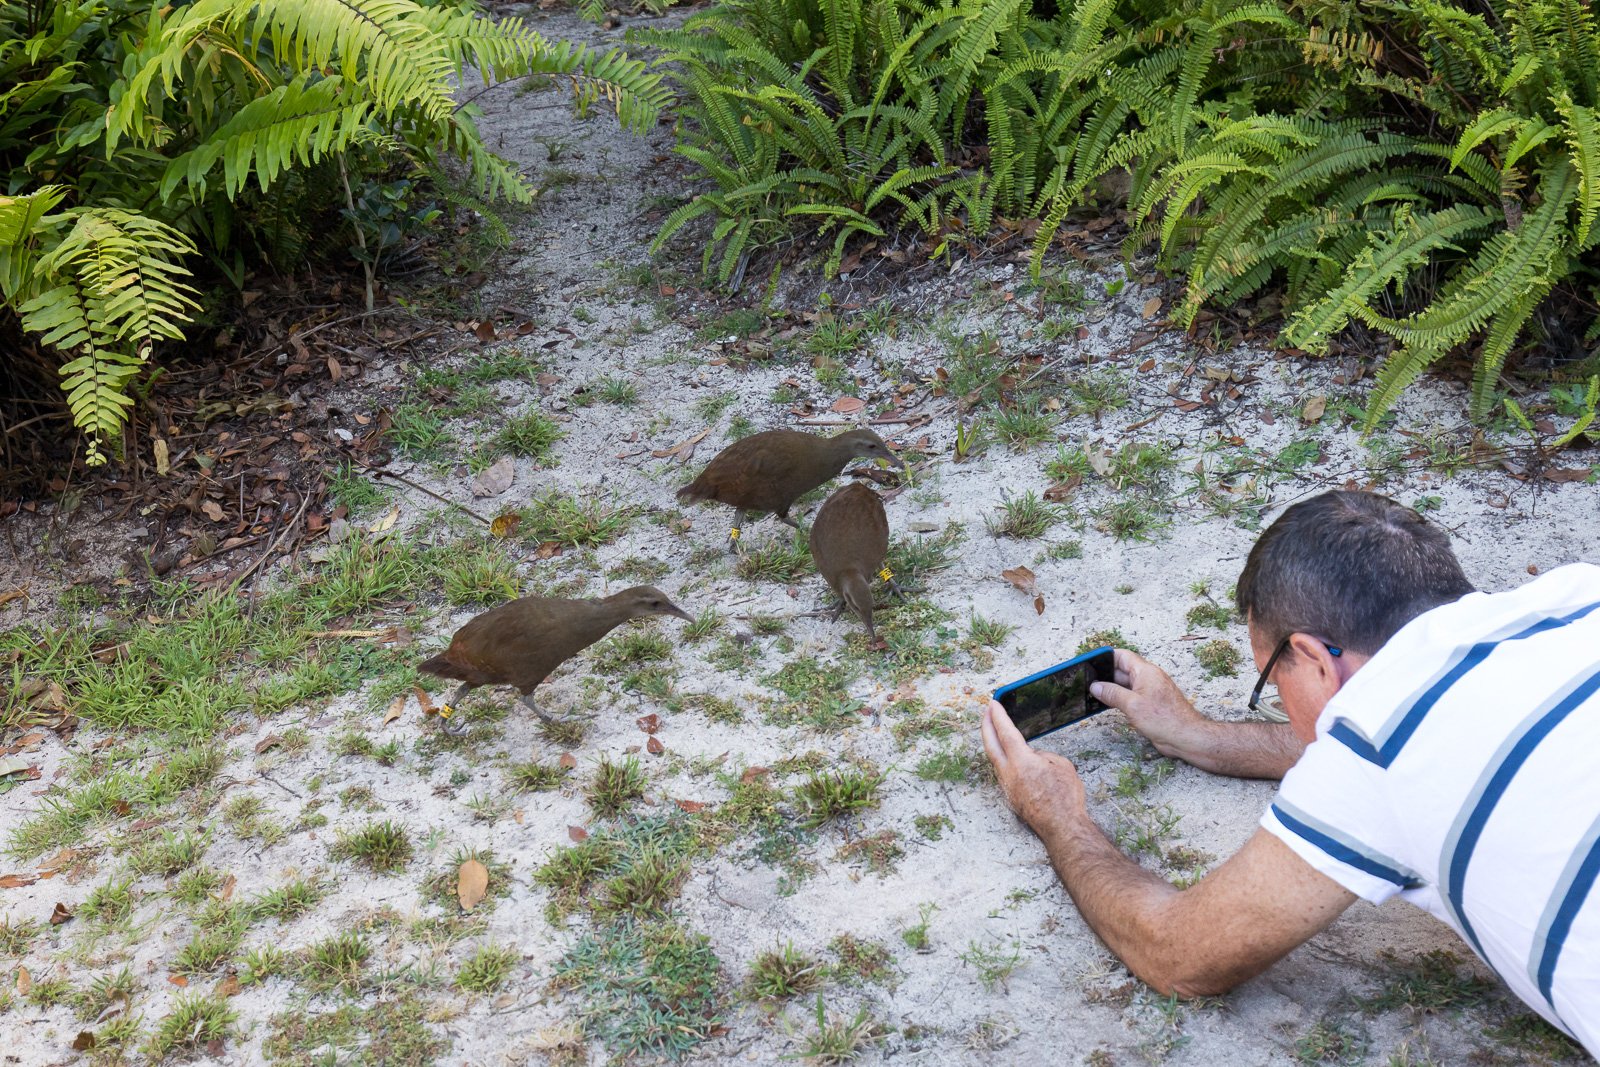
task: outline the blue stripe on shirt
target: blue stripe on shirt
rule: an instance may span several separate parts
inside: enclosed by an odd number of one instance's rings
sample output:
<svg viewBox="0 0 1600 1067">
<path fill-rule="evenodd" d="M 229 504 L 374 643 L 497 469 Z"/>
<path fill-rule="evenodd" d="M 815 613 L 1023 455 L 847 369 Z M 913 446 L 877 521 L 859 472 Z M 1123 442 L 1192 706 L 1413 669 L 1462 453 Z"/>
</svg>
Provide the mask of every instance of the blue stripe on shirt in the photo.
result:
<svg viewBox="0 0 1600 1067">
<path fill-rule="evenodd" d="M 1345 719 L 1337 719 L 1327 732 L 1357 755 L 1384 768 L 1388 768 L 1437 701 L 1462 677 L 1484 661 L 1500 643 L 1526 639 L 1580 620 L 1600 608 L 1600 601 L 1559 617 L 1545 617 L 1533 624 L 1504 638 L 1483 641 L 1473 645 L 1453 664 L 1425 688 L 1398 720 L 1379 734 L 1381 741 L 1376 745 Z"/>
<path fill-rule="evenodd" d="M 1456 918 L 1463 934 L 1480 957 L 1485 956 L 1480 941 L 1465 911 L 1463 891 L 1466 874 L 1476 846 L 1491 815 L 1517 774 L 1540 743 L 1575 709 L 1600 690 L 1600 669 L 1567 684 L 1523 721 L 1490 760 L 1446 840 L 1441 857 L 1441 882 L 1444 902 Z"/>
<path fill-rule="evenodd" d="M 1534 941 L 1536 954 L 1530 962 L 1530 974 L 1541 994 L 1554 1007 L 1552 999 L 1553 979 L 1558 962 L 1573 922 L 1600 874 L 1600 819 L 1597 819 L 1574 852 L 1555 887 Z"/>
<path fill-rule="evenodd" d="M 1290 814 L 1286 802 L 1276 800 L 1270 808 L 1284 826 L 1334 859 L 1347 865 L 1406 889 L 1415 888 L 1423 883 L 1414 872 L 1401 869 L 1392 861 L 1364 847 L 1342 840 L 1296 816 L 1302 813 Z"/>
</svg>

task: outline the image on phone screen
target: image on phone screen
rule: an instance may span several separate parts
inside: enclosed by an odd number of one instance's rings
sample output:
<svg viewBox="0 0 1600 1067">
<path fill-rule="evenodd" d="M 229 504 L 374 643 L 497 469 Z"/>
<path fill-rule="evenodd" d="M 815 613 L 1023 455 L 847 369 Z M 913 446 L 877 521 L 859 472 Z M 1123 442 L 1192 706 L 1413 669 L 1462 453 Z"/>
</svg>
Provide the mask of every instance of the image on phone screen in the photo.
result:
<svg viewBox="0 0 1600 1067">
<path fill-rule="evenodd" d="M 996 690 L 995 699 L 1001 704 L 1025 739 L 1031 740 L 1094 715 L 1108 707 L 1089 692 L 1091 682 L 1113 680 L 1114 670 L 1113 651 L 1108 647 L 1095 650 Z"/>
</svg>

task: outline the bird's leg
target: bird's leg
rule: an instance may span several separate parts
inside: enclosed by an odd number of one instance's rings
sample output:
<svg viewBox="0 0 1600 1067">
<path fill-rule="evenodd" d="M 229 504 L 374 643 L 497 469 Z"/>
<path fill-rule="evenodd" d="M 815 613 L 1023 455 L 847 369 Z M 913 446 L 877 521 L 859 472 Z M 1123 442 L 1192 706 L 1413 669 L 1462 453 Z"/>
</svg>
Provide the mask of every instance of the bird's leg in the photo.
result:
<svg viewBox="0 0 1600 1067">
<path fill-rule="evenodd" d="M 563 720 L 546 712 L 538 705 L 531 692 L 521 696 L 519 702 L 537 715 L 543 721 L 547 723 L 559 723 Z"/>
<path fill-rule="evenodd" d="M 468 728 L 463 718 L 457 715 L 455 706 L 473 687 L 463 682 L 438 708 L 441 719 L 441 728 L 448 736 L 459 736 L 467 732 Z"/>
<path fill-rule="evenodd" d="M 801 527 L 796 520 L 788 516 L 787 513 L 777 513 L 775 516 L 777 520 L 789 526 L 798 532 L 801 531 Z"/>
<path fill-rule="evenodd" d="M 735 519 L 728 538 L 728 552 L 737 554 L 740 550 L 739 541 L 742 535 L 742 529 L 748 520 L 748 514 L 742 510 L 736 512 Z"/>
<path fill-rule="evenodd" d="M 892 594 L 902 601 L 907 600 L 907 592 L 895 580 L 894 572 L 886 565 L 878 573 L 878 577 L 885 582 Z"/>
</svg>

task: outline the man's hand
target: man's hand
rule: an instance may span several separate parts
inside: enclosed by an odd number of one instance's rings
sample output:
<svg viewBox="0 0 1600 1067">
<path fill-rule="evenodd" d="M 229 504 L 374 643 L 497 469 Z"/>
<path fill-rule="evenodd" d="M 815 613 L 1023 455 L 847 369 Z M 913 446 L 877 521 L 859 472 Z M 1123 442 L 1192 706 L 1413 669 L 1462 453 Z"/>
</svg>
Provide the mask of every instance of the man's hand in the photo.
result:
<svg viewBox="0 0 1600 1067">
<path fill-rule="evenodd" d="M 1218 722 L 1199 713 L 1166 672 L 1130 650 L 1115 649 L 1114 682 L 1095 682 L 1090 688 L 1094 696 L 1123 713 L 1133 728 L 1150 740 L 1160 753 L 1214 773 L 1249 778 L 1280 778 L 1297 761 L 1304 747 L 1287 724 L 1252 722 Z"/>
<path fill-rule="evenodd" d="M 1166 672 L 1130 650 L 1118 648 L 1114 652 L 1114 682 L 1096 682 L 1091 685 L 1092 694 L 1111 707 L 1123 712 L 1130 724 L 1166 756 L 1187 759 L 1185 753 L 1197 749 L 1211 721 L 1202 716 Z"/>
<path fill-rule="evenodd" d="M 1086 812 L 1084 788 L 1073 764 L 1061 756 L 1032 749 L 998 702 L 992 700 L 982 714 L 981 729 L 982 741 L 1008 804 L 1016 814 L 1037 831 L 1041 825 L 1063 818 L 1082 817 Z"/>
</svg>

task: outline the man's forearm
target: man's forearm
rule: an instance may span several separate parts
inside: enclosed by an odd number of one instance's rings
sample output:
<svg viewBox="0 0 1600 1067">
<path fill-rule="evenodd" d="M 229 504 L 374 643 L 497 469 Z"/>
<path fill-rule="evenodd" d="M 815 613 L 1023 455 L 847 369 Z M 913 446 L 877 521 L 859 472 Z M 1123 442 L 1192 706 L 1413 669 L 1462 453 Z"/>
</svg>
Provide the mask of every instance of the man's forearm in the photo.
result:
<svg viewBox="0 0 1600 1067">
<path fill-rule="evenodd" d="M 1162 993 L 1175 992 L 1189 996 L 1214 990 L 1194 987 L 1181 972 L 1183 956 L 1179 947 L 1161 926 L 1162 909 L 1179 891 L 1123 854 L 1083 811 L 1055 813 L 1032 827 L 1045 846 L 1056 873 L 1090 926 L 1135 975 Z"/>
<path fill-rule="evenodd" d="M 1256 722 L 1222 722 L 1202 717 L 1193 729 L 1183 736 L 1156 745 L 1164 755 L 1181 760 L 1211 773 L 1243 778 L 1280 779 L 1299 758 L 1305 747 L 1287 724 Z"/>
</svg>

